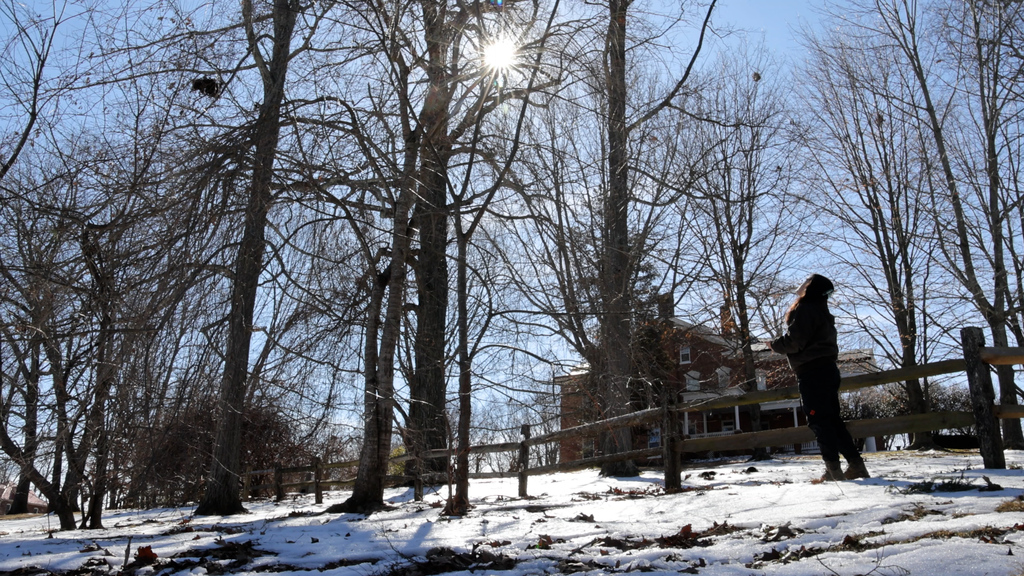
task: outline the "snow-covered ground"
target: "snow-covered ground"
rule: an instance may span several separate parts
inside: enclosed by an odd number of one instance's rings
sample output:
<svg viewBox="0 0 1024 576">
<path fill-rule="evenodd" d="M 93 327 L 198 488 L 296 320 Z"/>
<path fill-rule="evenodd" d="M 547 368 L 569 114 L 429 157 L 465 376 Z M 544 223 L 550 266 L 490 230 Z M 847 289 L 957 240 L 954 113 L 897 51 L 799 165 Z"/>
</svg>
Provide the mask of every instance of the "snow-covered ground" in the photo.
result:
<svg viewBox="0 0 1024 576">
<path fill-rule="evenodd" d="M 789 457 L 760 462 L 705 463 L 685 471 L 684 493 L 664 495 L 661 473 L 648 472 L 631 479 L 604 479 L 593 470 L 529 478 L 530 499 L 518 499 L 515 480 L 482 480 L 471 483 L 472 511 L 463 518 L 440 517 L 446 486 L 415 503 L 408 489 L 387 490 L 392 509 L 371 515 L 321 515 L 323 509 L 348 497 L 346 492 L 328 492 L 323 505 L 314 505 L 310 495 L 279 502 L 250 502 L 246 516 L 194 517 L 189 509 L 107 511 L 104 530 L 57 532 L 55 518 L 0 519 L 0 575 L 123 573 L 143 575 L 249 573 L 378 575 L 591 573 L 648 572 L 660 574 L 749 575 L 1024 575 L 1024 452 L 1007 451 L 1008 470 L 984 470 L 978 454 L 893 452 L 866 455 L 872 479 L 838 483 L 812 483 L 823 470 L 817 457 Z M 978 490 L 998 484 L 1002 490 Z"/>
</svg>

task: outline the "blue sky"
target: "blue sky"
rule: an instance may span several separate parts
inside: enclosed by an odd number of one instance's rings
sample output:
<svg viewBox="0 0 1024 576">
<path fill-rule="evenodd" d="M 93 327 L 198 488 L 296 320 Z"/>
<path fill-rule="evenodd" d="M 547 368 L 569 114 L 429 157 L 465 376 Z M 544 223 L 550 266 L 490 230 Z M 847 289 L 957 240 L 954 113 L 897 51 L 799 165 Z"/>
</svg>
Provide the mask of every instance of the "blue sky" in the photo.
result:
<svg viewBox="0 0 1024 576">
<path fill-rule="evenodd" d="M 815 25 L 819 19 L 813 8 L 822 5 L 821 0 L 719 0 L 716 6 L 716 15 L 714 20 L 721 24 L 730 24 L 736 28 L 748 31 L 750 42 L 758 42 L 762 33 L 767 44 L 781 56 L 795 58 L 801 50 L 795 36 L 802 23 Z"/>
</svg>

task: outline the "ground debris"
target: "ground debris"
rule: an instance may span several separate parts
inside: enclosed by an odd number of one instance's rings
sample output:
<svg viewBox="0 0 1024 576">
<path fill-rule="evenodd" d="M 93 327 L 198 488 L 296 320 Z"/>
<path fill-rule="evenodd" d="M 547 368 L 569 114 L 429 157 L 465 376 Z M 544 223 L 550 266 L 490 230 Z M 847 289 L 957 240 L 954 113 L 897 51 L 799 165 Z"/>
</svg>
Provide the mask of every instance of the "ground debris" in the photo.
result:
<svg viewBox="0 0 1024 576">
<path fill-rule="evenodd" d="M 826 547 L 814 547 L 808 548 L 804 546 L 779 549 L 774 547 L 770 550 L 759 554 L 755 554 L 753 562 L 746 564 L 746 568 L 758 569 L 768 563 L 780 563 L 785 564 L 817 556 L 826 552 L 849 551 L 859 552 L 881 547 L 885 544 L 864 543 L 862 539 L 878 535 L 880 534 L 873 532 L 868 534 L 858 535 L 847 535 L 840 544 Z"/>
<path fill-rule="evenodd" d="M 866 542 L 866 539 L 885 535 L 880 531 L 874 531 L 862 534 L 846 535 L 840 544 L 824 547 L 805 547 L 782 549 L 773 548 L 766 552 L 755 554 L 754 561 L 745 565 L 747 568 L 758 569 L 770 562 L 787 563 L 817 556 L 827 552 L 862 552 L 899 544 L 905 544 L 927 539 L 936 539 L 940 540 L 952 538 L 977 539 L 988 544 L 1003 544 L 1002 537 L 1009 532 L 1024 531 L 1024 524 L 1018 524 L 1007 528 L 990 527 L 960 531 L 941 530 L 902 540 Z"/>
<path fill-rule="evenodd" d="M 526 549 L 537 549 L 546 550 L 551 548 L 555 543 L 565 543 L 565 540 L 560 538 L 554 539 L 548 535 L 540 535 L 536 544 L 528 545 Z"/>
<path fill-rule="evenodd" d="M 941 530 L 925 534 L 918 537 L 906 540 L 905 542 L 912 542 L 925 539 L 938 539 L 943 540 L 952 538 L 977 539 L 982 542 L 991 544 L 1000 543 L 1003 536 L 1010 532 L 1018 532 L 1024 529 L 1024 524 L 1017 524 L 1008 528 L 988 527 L 980 528 L 972 530 Z"/>
<path fill-rule="evenodd" d="M 791 548 L 780 550 L 774 547 L 770 550 L 759 554 L 755 554 L 752 562 L 744 565 L 748 568 L 753 569 L 761 568 L 764 564 L 775 562 L 785 564 L 806 558 L 815 556 L 825 551 L 824 549 L 810 549 L 802 546 L 799 548 Z"/>
<path fill-rule="evenodd" d="M 213 548 L 197 549 L 177 554 L 175 557 L 196 557 L 194 556 L 207 557 L 222 560 L 244 560 L 247 562 L 255 558 L 267 555 L 276 555 L 276 553 L 257 549 L 254 541 L 250 540 L 239 542 L 234 541 L 216 540 L 217 547 Z"/>
<path fill-rule="evenodd" d="M 608 489 L 607 493 L 616 496 L 624 497 L 630 499 L 664 495 L 665 494 L 663 486 L 651 486 L 641 489 L 632 489 L 626 490 L 616 487 L 612 487 Z"/>
<path fill-rule="evenodd" d="M 570 574 L 595 570 L 607 571 L 612 567 L 599 563 L 592 559 L 583 561 L 579 560 L 564 559 L 559 561 L 556 565 L 559 574 Z"/>
<path fill-rule="evenodd" d="M 996 511 L 1001 513 L 1006 512 L 1024 512 L 1024 495 L 1020 495 L 1015 498 L 1002 503 L 997 506 Z"/>
<path fill-rule="evenodd" d="M 566 505 L 550 504 L 548 505 L 527 505 L 522 508 L 525 511 L 531 513 L 545 513 L 550 510 L 564 507 Z"/>
<path fill-rule="evenodd" d="M 985 482 L 987 486 L 980 487 L 979 491 L 983 492 L 990 491 L 1000 491 L 1004 488 L 1000 485 L 992 482 L 988 477 L 983 475 L 982 478 Z"/>
<path fill-rule="evenodd" d="M 712 544 L 711 540 L 707 538 L 700 538 L 706 534 L 699 532 L 693 532 L 692 525 L 688 524 L 681 528 L 679 532 L 673 535 L 659 537 L 655 539 L 660 548 L 681 548 L 706 547 Z M 717 528 L 717 522 L 715 526 Z"/>
<path fill-rule="evenodd" d="M 791 523 L 788 522 L 779 526 L 770 526 L 766 525 L 762 527 L 762 531 L 765 535 L 760 539 L 764 542 L 777 542 L 793 538 L 805 531 L 798 528 L 795 529 L 791 527 Z"/>
<path fill-rule="evenodd" d="M 111 566 L 104 559 L 97 557 L 89 558 L 89 559 L 78 568 L 71 570 L 54 572 L 40 567 L 34 566 L 19 568 L 11 572 L 4 573 L 10 576 L 107 576 L 113 573 Z"/>
<path fill-rule="evenodd" d="M 894 518 L 887 518 L 881 521 L 883 525 L 899 522 L 908 521 L 916 521 L 930 515 L 943 515 L 942 512 L 926 508 L 919 504 L 914 504 L 913 508 L 907 512 L 903 512 Z"/>
<path fill-rule="evenodd" d="M 386 572 L 384 576 L 429 576 L 458 571 L 500 571 L 509 570 L 515 567 L 517 563 L 517 559 L 500 554 L 496 554 L 486 550 L 474 550 L 470 552 L 458 552 L 446 547 L 438 547 L 428 551 L 425 556 L 425 561 L 414 561 L 410 564 L 398 567 Z"/>
<path fill-rule="evenodd" d="M 913 494 L 928 494 L 936 492 L 955 492 L 968 491 L 976 489 L 983 491 L 990 491 L 1001 490 L 1000 486 L 993 484 L 986 478 L 987 486 L 980 488 L 975 485 L 961 473 L 959 477 L 941 477 L 910 484 L 904 487 L 889 487 L 893 490 L 900 494 L 906 495 Z"/>
<path fill-rule="evenodd" d="M 644 536 L 639 539 L 627 537 L 623 538 L 606 537 L 596 540 L 592 543 L 602 547 L 613 548 L 623 551 L 655 547 L 663 549 L 671 548 L 678 549 L 687 549 L 697 547 L 707 547 L 713 544 L 710 537 L 732 533 L 742 529 L 728 525 L 727 521 L 720 524 L 716 523 L 710 528 L 703 531 L 694 531 L 691 524 L 684 525 L 677 533 L 650 539 Z"/>
</svg>

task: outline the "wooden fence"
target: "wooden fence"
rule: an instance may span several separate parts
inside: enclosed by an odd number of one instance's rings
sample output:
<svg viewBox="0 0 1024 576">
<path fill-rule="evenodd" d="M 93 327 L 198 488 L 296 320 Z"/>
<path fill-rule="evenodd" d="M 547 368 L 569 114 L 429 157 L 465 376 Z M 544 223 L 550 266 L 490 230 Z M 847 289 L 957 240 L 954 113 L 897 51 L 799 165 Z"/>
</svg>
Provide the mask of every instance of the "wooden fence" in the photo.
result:
<svg viewBox="0 0 1024 576">
<path fill-rule="evenodd" d="M 473 473 L 471 478 L 518 477 L 520 497 L 527 497 L 528 476 L 589 468 L 615 461 L 661 457 L 664 463 L 666 492 L 681 488 L 680 463 L 682 454 L 709 451 L 733 451 L 809 442 L 814 440 L 813 432 L 805 426 L 703 438 L 686 438 L 678 434 L 678 417 L 684 412 L 703 411 L 800 398 L 796 386 L 659 407 L 532 437 L 530 425 L 522 425 L 521 441 L 470 447 L 471 454 L 518 451 L 518 471 L 512 472 Z M 981 328 L 964 328 L 961 332 L 963 358 L 947 360 L 901 369 L 859 375 L 842 379 L 841 391 L 849 391 L 925 377 L 966 372 L 973 412 L 934 412 L 889 418 L 856 420 L 846 423 L 851 435 L 857 438 L 931 431 L 975 425 L 985 468 L 1006 468 L 998 419 L 1024 417 L 1024 405 L 994 405 L 995 396 L 989 366 L 1024 364 L 1024 348 L 985 348 Z M 588 436 L 622 427 L 660 423 L 662 430 L 662 446 L 529 468 L 531 447 Z M 322 502 L 322 491 L 327 487 L 344 487 L 354 482 L 354 478 L 330 481 L 324 480 L 325 470 L 358 467 L 358 460 L 326 464 L 315 461 L 309 466 L 247 471 L 243 476 L 243 496 L 247 498 L 256 490 L 271 489 L 279 501 L 289 488 L 315 492 L 317 504 Z M 421 497 L 423 483 L 448 481 L 435 475 L 431 477 L 388 477 L 394 480 L 414 480 L 417 497 Z M 424 459 L 455 456 L 451 450 L 434 450 L 418 455 Z M 304 475 L 305 479 L 284 483 L 284 476 Z M 394 464 L 414 459 L 411 454 L 390 460 Z M 253 478 L 262 478 L 270 480 L 254 486 Z"/>
</svg>

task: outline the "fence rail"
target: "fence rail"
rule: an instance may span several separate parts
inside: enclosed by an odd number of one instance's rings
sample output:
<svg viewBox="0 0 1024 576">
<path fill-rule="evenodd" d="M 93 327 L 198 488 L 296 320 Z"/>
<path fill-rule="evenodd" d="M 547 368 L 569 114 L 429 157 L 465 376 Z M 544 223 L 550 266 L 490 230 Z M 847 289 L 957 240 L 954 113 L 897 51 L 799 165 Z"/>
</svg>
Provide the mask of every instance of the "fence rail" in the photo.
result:
<svg viewBox="0 0 1024 576">
<path fill-rule="evenodd" d="M 679 415 L 685 412 L 708 411 L 799 398 L 799 389 L 794 387 L 754 392 L 653 408 L 532 437 L 530 425 L 522 425 L 522 441 L 469 447 L 472 454 L 518 451 L 518 471 L 471 473 L 471 478 L 519 477 L 519 496 L 527 496 L 528 476 L 582 469 L 617 461 L 663 457 L 666 490 L 679 489 L 679 460 L 683 453 L 745 450 L 815 441 L 814 433 L 806 426 L 696 438 L 680 437 L 676 430 Z M 1006 468 L 998 419 L 1024 418 L 1024 405 L 995 405 L 989 365 L 1024 365 L 1024 348 L 984 347 L 981 328 L 965 328 L 960 332 L 965 357 L 843 378 L 840 391 L 850 391 L 925 377 L 967 372 L 973 412 L 936 412 L 878 419 L 863 419 L 846 422 L 851 435 L 860 438 L 976 426 L 981 453 L 986 468 Z M 662 446 L 533 467 L 528 466 L 531 447 L 595 434 L 623 427 L 662 422 Z M 317 503 L 322 503 L 322 489 L 327 486 L 339 487 L 352 484 L 355 479 L 323 480 L 324 470 L 356 467 L 360 463 L 356 460 L 333 463 L 314 462 L 311 466 L 278 467 L 271 469 L 246 472 L 243 476 L 243 496 L 249 498 L 252 491 L 272 488 L 278 499 L 282 499 L 287 488 L 315 490 Z M 396 464 L 417 458 L 428 459 L 454 456 L 454 451 L 443 449 L 392 458 L 391 463 Z M 433 480 L 445 481 L 447 476 L 434 474 L 432 478 L 388 477 L 393 481 L 413 480 L 418 483 Z M 307 474 L 307 480 L 287 483 L 283 482 L 284 474 Z M 263 476 L 274 478 L 270 484 L 250 485 L 252 478 Z"/>
</svg>

